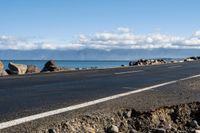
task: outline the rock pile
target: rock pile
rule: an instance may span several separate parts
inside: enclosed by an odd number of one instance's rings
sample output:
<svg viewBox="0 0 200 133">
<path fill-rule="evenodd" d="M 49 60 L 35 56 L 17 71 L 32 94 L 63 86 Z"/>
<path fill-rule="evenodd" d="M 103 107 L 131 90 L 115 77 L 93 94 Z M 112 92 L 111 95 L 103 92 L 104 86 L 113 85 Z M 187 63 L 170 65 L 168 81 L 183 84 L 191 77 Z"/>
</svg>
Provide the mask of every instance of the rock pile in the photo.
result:
<svg viewBox="0 0 200 133">
<path fill-rule="evenodd" d="M 50 72 L 67 71 L 71 71 L 76 69 L 70 68 L 62 68 L 58 66 L 54 60 L 50 60 L 46 62 L 43 69 L 42 70 L 41 72 L 40 70 L 37 66 L 33 65 L 19 64 L 18 64 L 11 62 L 8 64 L 8 69 L 4 70 L 4 65 L 0 60 L 0 76 L 11 75 L 19 75 L 28 74 L 44 72 Z"/>
<path fill-rule="evenodd" d="M 193 57 L 189 57 L 183 60 L 186 62 L 198 60 L 200 60 L 200 56 L 191 56 Z"/>
<path fill-rule="evenodd" d="M 10 68 L 6 70 L 8 74 L 13 75 L 21 75 L 25 74 L 38 73 L 40 72 L 39 68 L 38 68 L 34 65 L 28 65 L 22 64 L 18 64 L 11 62 L 8 64 L 8 68 Z"/>
<path fill-rule="evenodd" d="M 140 66 L 153 65 L 165 64 L 167 62 L 165 60 L 161 59 L 155 59 L 147 60 L 141 59 L 137 61 L 131 61 L 129 62 L 129 66 Z"/>
</svg>

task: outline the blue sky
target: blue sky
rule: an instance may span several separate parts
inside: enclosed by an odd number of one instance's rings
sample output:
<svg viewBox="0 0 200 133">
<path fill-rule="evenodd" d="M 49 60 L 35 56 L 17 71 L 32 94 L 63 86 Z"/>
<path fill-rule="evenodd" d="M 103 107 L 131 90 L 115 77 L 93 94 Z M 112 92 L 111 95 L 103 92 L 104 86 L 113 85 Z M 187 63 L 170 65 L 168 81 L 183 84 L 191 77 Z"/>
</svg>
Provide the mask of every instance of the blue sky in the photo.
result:
<svg viewBox="0 0 200 133">
<path fill-rule="evenodd" d="M 147 33 L 158 32 L 181 36 L 190 35 L 195 31 L 200 29 L 200 20 L 199 16 L 200 8 L 200 0 L 0 0 L 0 35 L 5 35 L 21 37 L 36 37 L 62 39 L 66 40 L 71 39 L 75 36 L 81 34 L 90 34 L 101 31 L 111 31 L 118 27 L 128 27 L 136 33 L 146 34 Z"/>
<path fill-rule="evenodd" d="M 82 50 L 88 50 L 88 49 L 108 51 L 119 50 L 132 50 L 173 49 L 190 50 L 187 55 L 192 54 L 192 50 L 200 51 L 200 19 L 199 15 L 200 11 L 200 0 L 0 0 L 0 50 L 15 50 L 19 51 L 42 50 L 52 51 L 61 50 L 70 50 L 80 52 Z M 152 55 L 157 54 L 152 52 Z"/>
</svg>

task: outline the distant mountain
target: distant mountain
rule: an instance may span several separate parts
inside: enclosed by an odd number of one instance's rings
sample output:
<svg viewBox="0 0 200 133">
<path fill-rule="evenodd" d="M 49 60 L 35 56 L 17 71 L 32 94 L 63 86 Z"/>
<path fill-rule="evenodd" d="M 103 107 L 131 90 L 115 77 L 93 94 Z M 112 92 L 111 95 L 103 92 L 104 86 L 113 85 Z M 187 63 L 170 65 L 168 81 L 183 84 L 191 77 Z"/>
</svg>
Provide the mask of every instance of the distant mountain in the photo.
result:
<svg viewBox="0 0 200 133">
<path fill-rule="evenodd" d="M 200 55 L 200 50 L 196 49 L 154 49 L 150 50 L 142 49 L 130 49 L 112 50 L 108 51 L 102 50 L 89 49 L 86 49 L 82 50 L 64 50 L 66 51 L 58 50 L 32 50 L 28 51 L 14 50 L 0 50 L 0 59 L 7 59 L 14 60 L 12 59 L 19 60 L 31 60 L 29 59 L 36 60 L 50 59 L 67 60 L 128 60 L 144 58 L 180 58 L 190 56 L 195 56 Z"/>
</svg>

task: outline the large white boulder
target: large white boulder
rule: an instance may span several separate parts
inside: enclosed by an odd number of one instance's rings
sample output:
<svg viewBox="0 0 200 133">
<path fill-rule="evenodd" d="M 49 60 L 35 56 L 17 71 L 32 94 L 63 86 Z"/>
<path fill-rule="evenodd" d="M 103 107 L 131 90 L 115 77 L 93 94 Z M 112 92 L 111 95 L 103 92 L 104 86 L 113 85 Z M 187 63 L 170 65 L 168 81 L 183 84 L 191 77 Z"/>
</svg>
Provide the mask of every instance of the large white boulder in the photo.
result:
<svg viewBox="0 0 200 133">
<path fill-rule="evenodd" d="M 10 70 L 11 74 L 16 74 L 21 75 L 26 73 L 27 69 L 27 65 L 21 64 L 17 64 L 10 62 L 8 66 Z"/>
</svg>

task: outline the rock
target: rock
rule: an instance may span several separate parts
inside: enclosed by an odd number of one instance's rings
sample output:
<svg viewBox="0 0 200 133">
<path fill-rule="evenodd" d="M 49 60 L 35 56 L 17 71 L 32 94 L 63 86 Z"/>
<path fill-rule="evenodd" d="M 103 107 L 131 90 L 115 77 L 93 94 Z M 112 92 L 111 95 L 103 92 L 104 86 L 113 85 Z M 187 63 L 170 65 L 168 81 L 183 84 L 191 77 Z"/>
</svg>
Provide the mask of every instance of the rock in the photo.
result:
<svg viewBox="0 0 200 133">
<path fill-rule="evenodd" d="M 25 74 L 27 70 L 27 65 L 21 64 L 17 64 L 10 62 L 8 65 L 9 69 L 12 75 L 13 74 L 19 74 L 17 75 Z"/>
<path fill-rule="evenodd" d="M 27 69 L 26 73 L 30 73 L 28 74 L 33 73 L 39 73 L 40 72 L 39 68 L 38 68 L 34 65 L 27 65 Z"/>
<path fill-rule="evenodd" d="M 154 130 L 153 128 L 153 133 L 166 133 L 166 129 L 162 128 L 155 128 Z"/>
<path fill-rule="evenodd" d="M 42 72 L 51 71 L 49 72 L 55 71 L 59 71 L 60 69 L 60 67 L 58 67 L 54 60 L 50 60 L 46 62 L 43 69 L 42 68 Z"/>
<path fill-rule="evenodd" d="M 189 57 L 183 60 L 186 62 L 198 60 L 200 59 L 200 56 L 191 56 L 193 57 Z"/>
<path fill-rule="evenodd" d="M 132 61 L 130 61 L 129 64 L 129 66 L 133 66 Z"/>
<path fill-rule="evenodd" d="M 152 65 L 164 64 L 167 62 L 162 59 L 150 60 L 145 60 L 141 59 L 137 61 L 133 61 L 129 62 L 129 66 L 135 66 L 135 65 L 139 66 Z"/>
<path fill-rule="evenodd" d="M 0 71 L 0 76 L 7 76 L 8 74 L 5 70 L 1 70 L 3 71 Z"/>
<path fill-rule="evenodd" d="M 130 110 L 127 111 L 123 113 L 125 114 L 123 114 L 126 118 L 130 118 L 132 113 L 132 111 Z"/>
<path fill-rule="evenodd" d="M 192 120 L 190 124 L 192 126 L 190 127 L 196 128 L 200 127 L 199 126 L 197 121 L 196 120 Z"/>
<path fill-rule="evenodd" d="M 195 133 L 200 133 L 200 130 L 195 130 Z"/>
<path fill-rule="evenodd" d="M 95 129 L 90 127 L 86 127 L 85 130 L 86 133 L 95 133 Z"/>
<path fill-rule="evenodd" d="M 49 133 L 55 133 L 57 132 L 53 129 L 49 129 L 48 132 Z"/>
<path fill-rule="evenodd" d="M 2 61 L 0 61 L 0 71 L 3 71 L 4 67 L 4 65 Z"/>
<path fill-rule="evenodd" d="M 174 60 L 172 61 L 170 62 L 172 63 L 178 63 L 178 61 Z"/>
<path fill-rule="evenodd" d="M 129 133 L 138 133 L 137 130 L 133 129 L 131 129 Z"/>
<path fill-rule="evenodd" d="M 118 133 L 119 131 L 118 127 L 114 125 L 112 125 L 108 128 L 107 132 L 110 133 Z"/>
<path fill-rule="evenodd" d="M 5 70 L 9 76 L 10 75 L 12 74 L 10 70 L 8 69 Z"/>
<path fill-rule="evenodd" d="M 4 65 L 2 61 L 0 61 L 0 76 L 5 76 L 9 74 L 4 70 Z"/>
<path fill-rule="evenodd" d="M 184 60 L 184 62 L 188 62 L 193 61 L 195 60 L 193 59 L 188 58 Z"/>
</svg>

